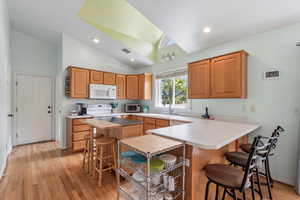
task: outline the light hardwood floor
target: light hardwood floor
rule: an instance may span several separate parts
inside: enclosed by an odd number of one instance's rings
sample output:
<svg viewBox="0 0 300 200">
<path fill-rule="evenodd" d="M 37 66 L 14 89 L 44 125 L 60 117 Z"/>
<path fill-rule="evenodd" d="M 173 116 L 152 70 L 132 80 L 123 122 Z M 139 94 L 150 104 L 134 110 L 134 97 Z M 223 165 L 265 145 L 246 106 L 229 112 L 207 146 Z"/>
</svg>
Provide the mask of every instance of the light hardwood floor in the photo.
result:
<svg viewBox="0 0 300 200">
<path fill-rule="evenodd" d="M 6 176 L 0 181 L 0 199 L 3 200 L 78 200 L 115 200 L 117 196 L 115 188 L 115 179 L 110 175 L 105 175 L 103 181 L 103 186 L 99 188 L 96 181 L 85 174 L 82 170 L 81 164 L 82 162 L 82 154 L 79 153 L 65 156 L 61 156 L 54 142 L 50 142 L 46 143 L 41 143 L 16 147 L 9 158 L 8 166 L 5 174 Z M 274 200 L 300 200 L 300 198 L 294 192 L 293 188 L 282 184 L 276 183 L 273 190 Z"/>
</svg>

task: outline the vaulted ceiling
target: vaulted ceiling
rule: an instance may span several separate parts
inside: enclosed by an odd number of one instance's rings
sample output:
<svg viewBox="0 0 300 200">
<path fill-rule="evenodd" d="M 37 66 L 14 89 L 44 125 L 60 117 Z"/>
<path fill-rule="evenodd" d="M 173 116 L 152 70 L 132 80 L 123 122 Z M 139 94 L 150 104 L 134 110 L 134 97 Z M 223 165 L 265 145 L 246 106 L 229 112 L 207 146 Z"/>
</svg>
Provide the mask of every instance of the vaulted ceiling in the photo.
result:
<svg viewBox="0 0 300 200">
<path fill-rule="evenodd" d="M 223 1 L 217 0 L 153 0 L 128 0 L 128 2 L 165 34 L 172 38 L 187 52 L 192 52 L 210 47 L 225 42 L 234 40 L 254 34 L 287 25 L 295 23 L 300 21 L 300 0 L 254 0 L 250 1 L 230 0 Z M 123 53 L 121 49 L 128 47 L 126 44 L 80 19 L 78 14 L 85 2 L 84 0 L 55 0 L 47 1 L 25 0 L 8 0 L 12 26 L 17 30 L 24 32 L 53 43 L 58 42 L 60 33 L 65 33 L 74 37 L 105 52 L 124 63 L 136 67 L 149 65 L 153 63 L 146 55 L 133 48 L 130 55 Z M 205 35 L 202 30 L 207 26 L 211 27 L 211 33 Z M 94 44 L 91 40 L 95 37 L 99 37 L 101 41 L 99 44 Z M 135 58 L 136 62 L 130 62 L 131 57 Z"/>
</svg>

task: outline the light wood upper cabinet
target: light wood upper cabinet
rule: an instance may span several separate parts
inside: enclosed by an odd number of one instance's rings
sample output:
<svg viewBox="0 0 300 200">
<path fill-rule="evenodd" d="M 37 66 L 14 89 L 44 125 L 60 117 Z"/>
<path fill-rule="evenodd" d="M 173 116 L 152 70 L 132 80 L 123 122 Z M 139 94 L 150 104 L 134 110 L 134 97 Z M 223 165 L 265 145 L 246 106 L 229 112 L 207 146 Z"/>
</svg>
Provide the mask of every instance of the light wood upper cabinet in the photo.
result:
<svg viewBox="0 0 300 200">
<path fill-rule="evenodd" d="M 90 83 L 93 84 L 103 84 L 103 72 L 101 71 L 91 70 L 90 73 Z"/>
<path fill-rule="evenodd" d="M 126 93 L 127 99 L 130 99 L 135 100 L 139 98 L 139 76 L 137 75 L 127 75 L 126 78 Z"/>
<path fill-rule="evenodd" d="M 138 99 L 143 100 L 150 100 L 152 97 L 152 74 L 140 74 L 142 75 L 138 75 L 138 86 L 139 84 L 138 93 Z"/>
<path fill-rule="evenodd" d="M 197 62 L 191 63 L 189 65 L 189 98 L 193 99 L 210 98 L 247 98 L 247 52 L 241 51 L 232 53 Z"/>
<path fill-rule="evenodd" d="M 103 84 L 110 85 L 115 85 L 116 83 L 116 74 L 114 73 L 108 72 L 104 72 L 103 77 Z"/>
<path fill-rule="evenodd" d="M 68 70 L 70 78 L 70 90 L 69 97 L 74 98 L 88 98 L 89 94 L 89 77 L 90 73 L 88 69 L 84 69 L 75 67 L 69 67 Z"/>
<path fill-rule="evenodd" d="M 232 54 L 218 57 L 211 60 L 211 98 L 246 98 L 246 57 L 247 57 L 245 52 L 240 52 Z"/>
<path fill-rule="evenodd" d="M 125 99 L 126 97 L 126 77 L 125 75 L 117 74 L 116 77 L 117 94 L 117 99 Z"/>
<path fill-rule="evenodd" d="M 205 61 L 201 61 L 189 64 L 188 69 L 188 75 L 189 79 L 188 84 L 188 94 L 190 99 L 205 98 L 209 98 L 210 94 L 210 61 L 208 60 L 203 60 Z"/>
</svg>

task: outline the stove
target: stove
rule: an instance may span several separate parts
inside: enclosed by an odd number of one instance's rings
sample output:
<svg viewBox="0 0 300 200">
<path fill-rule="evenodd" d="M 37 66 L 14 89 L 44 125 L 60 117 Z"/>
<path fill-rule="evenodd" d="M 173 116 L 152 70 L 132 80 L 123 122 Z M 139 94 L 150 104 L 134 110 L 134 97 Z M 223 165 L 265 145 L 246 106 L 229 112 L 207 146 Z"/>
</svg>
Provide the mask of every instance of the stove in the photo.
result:
<svg viewBox="0 0 300 200">
<path fill-rule="evenodd" d="M 97 117 L 93 119 L 96 119 L 103 120 L 114 123 L 119 124 L 123 126 L 133 125 L 142 124 L 144 123 L 140 121 L 139 121 L 124 119 L 117 117 Z"/>
</svg>

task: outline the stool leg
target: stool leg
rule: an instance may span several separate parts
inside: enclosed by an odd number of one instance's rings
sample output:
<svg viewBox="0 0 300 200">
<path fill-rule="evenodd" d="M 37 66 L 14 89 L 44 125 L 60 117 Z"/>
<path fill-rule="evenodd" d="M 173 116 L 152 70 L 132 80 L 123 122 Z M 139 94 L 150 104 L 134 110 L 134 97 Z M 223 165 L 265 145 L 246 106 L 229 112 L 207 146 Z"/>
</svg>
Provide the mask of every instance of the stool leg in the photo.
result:
<svg viewBox="0 0 300 200">
<path fill-rule="evenodd" d="M 243 200 L 247 200 L 246 196 L 246 192 L 244 190 L 243 192 Z"/>
<path fill-rule="evenodd" d="M 273 179 L 271 175 L 271 172 L 269 163 L 269 159 L 267 156 L 266 162 L 269 176 L 269 180 L 270 180 L 271 187 L 273 187 Z"/>
<path fill-rule="evenodd" d="M 100 149 L 100 155 L 99 166 L 99 170 L 98 174 L 99 172 L 98 182 L 98 186 L 100 186 L 101 188 L 102 184 L 102 174 L 103 162 L 102 157 L 103 159 L 103 147 L 101 144 Z"/>
<path fill-rule="evenodd" d="M 255 171 L 257 180 L 259 195 L 260 195 L 260 199 L 262 200 L 263 199 L 263 195 L 261 187 L 260 179 L 259 175 L 259 171 L 257 167 Z"/>
<path fill-rule="evenodd" d="M 253 200 L 257 199 L 255 197 L 255 185 L 253 177 L 253 174 L 250 179 L 251 183 L 251 190 L 252 196 L 252 200 Z"/>
<path fill-rule="evenodd" d="M 112 151 L 113 164 L 113 168 L 115 171 L 115 175 L 117 180 L 117 171 L 116 173 L 117 167 L 117 163 L 116 156 L 117 158 L 116 153 L 116 146 L 115 145 L 111 145 Z"/>
<path fill-rule="evenodd" d="M 222 195 L 222 200 L 226 200 L 225 199 L 227 193 L 227 189 L 228 188 L 224 187 L 223 196 Z"/>
<path fill-rule="evenodd" d="M 86 156 L 87 152 L 86 148 L 88 147 L 85 147 L 83 155 L 83 163 L 82 167 L 84 171 L 85 169 L 85 168 L 86 162 L 85 164 L 86 160 Z M 87 146 L 87 145 L 86 144 L 86 146 Z"/>
<path fill-rule="evenodd" d="M 216 185 L 216 189 L 215 200 L 218 200 L 219 198 L 219 185 Z"/>
<path fill-rule="evenodd" d="M 233 196 L 234 200 L 238 200 L 237 197 L 235 189 L 233 189 L 232 192 L 233 192 Z"/>
<path fill-rule="evenodd" d="M 209 187 L 211 183 L 211 181 L 208 181 L 206 185 L 205 199 L 206 200 L 208 200 L 209 191 Z"/>
<path fill-rule="evenodd" d="M 265 170 L 267 182 L 267 186 L 269 195 L 269 198 L 272 200 L 272 194 L 271 190 L 270 175 L 269 174 L 267 162 L 265 162 Z"/>
</svg>

